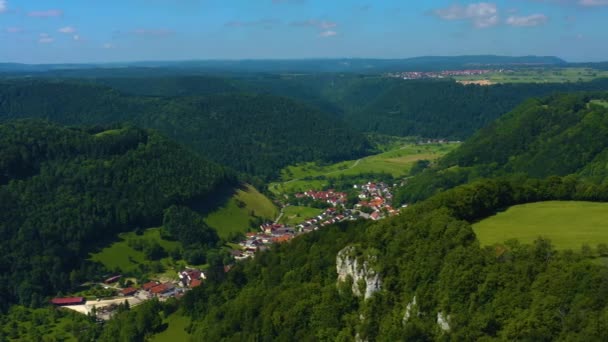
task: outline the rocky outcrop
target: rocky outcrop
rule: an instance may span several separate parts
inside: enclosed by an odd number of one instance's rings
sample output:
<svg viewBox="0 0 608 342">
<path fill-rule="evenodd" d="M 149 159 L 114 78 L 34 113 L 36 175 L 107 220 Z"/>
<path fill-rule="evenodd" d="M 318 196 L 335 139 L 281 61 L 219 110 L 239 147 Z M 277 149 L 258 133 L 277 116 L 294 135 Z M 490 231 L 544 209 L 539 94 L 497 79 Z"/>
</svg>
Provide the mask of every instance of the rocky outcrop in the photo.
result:
<svg viewBox="0 0 608 342">
<path fill-rule="evenodd" d="M 352 291 L 354 295 L 359 297 L 363 296 L 365 300 L 371 298 L 374 293 L 381 290 L 382 286 L 382 281 L 379 274 L 373 269 L 372 264 L 376 258 L 358 252 L 355 246 L 348 246 L 340 251 L 337 256 L 336 263 L 336 267 L 338 275 L 338 282 L 343 282 L 350 278 L 352 279 Z"/>
<path fill-rule="evenodd" d="M 450 330 L 449 319 L 449 315 L 446 315 L 442 312 L 438 312 L 437 317 L 437 324 L 441 330 L 445 332 L 449 332 Z"/>
<path fill-rule="evenodd" d="M 416 296 L 414 296 L 412 300 L 412 301 L 407 304 L 403 319 L 402 323 L 405 325 L 409 320 L 412 315 L 414 308 L 416 305 Z"/>
</svg>

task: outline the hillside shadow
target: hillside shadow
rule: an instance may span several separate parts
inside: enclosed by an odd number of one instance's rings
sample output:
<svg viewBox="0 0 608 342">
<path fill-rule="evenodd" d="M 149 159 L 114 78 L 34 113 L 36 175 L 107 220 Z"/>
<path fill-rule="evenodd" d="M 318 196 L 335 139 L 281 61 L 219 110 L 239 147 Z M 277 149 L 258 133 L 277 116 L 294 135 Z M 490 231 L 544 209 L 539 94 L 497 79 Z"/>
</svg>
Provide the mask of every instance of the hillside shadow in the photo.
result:
<svg viewBox="0 0 608 342">
<path fill-rule="evenodd" d="M 232 197 L 240 190 L 246 191 L 246 184 L 240 183 L 238 184 L 225 184 L 217 188 L 210 194 L 203 198 L 196 199 L 187 204 L 192 210 L 205 217 L 221 208 L 225 206 Z"/>
</svg>

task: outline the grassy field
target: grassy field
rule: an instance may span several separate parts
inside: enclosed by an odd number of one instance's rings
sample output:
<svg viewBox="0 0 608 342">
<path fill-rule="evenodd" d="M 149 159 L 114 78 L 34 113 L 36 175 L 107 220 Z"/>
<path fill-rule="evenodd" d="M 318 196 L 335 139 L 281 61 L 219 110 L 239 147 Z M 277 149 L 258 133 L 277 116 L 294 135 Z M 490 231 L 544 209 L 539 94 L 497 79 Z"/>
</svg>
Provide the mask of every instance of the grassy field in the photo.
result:
<svg viewBox="0 0 608 342">
<path fill-rule="evenodd" d="M 504 242 L 510 239 L 517 239 L 525 243 L 530 243 L 541 236 L 550 239 L 557 249 L 568 249 L 579 250 L 584 243 L 594 248 L 600 243 L 608 243 L 608 203 L 580 202 L 566 202 L 550 201 L 513 206 L 507 210 L 473 225 L 474 230 L 482 245 L 491 245 Z"/>
<path fill-rule="evenodd" d="M 598 105 L 608 108 L 608 101 L 600 100 L 591 100 L 590 103 L 597 105 Z"/>
<path fill-rule="evenodd" d="M 298 206 L 288 206 L 284 208 L 284 214 L 279 222 L 289 225 L 299 224 L 305 219 L 314 217 L 320 214 L 323 210 L 315 208 Z"/>
<path fill-rule="evenodd" d="M 168 325 L 166 330 L 160 333 L 153 336 L 148 340 L 151 342 L 170 342 L 187 341 L 190 339 L 190 335 L 184 329 L 190 324 L 190 318 L 184 316 L 178 313 L 174 313 L 164 320 L 164 323 Z"/>
<path fill-rule="evenodd" d="M 308 163 L 285 167 L 281 172 L 281 182 L 270 183 L 270 190 L 276 193 L 290 193 L 312 189 L 321 189 L 328 183 L 324 180 L 310 179 L 321 176 L 328 177 L 350 176 L 365 173 L 388 173 L 395 177 L 402 177 L 407 175 L 415 161 L 426 159 L 431 160 L 437 159 L 455 148 L 460 144 L 451 143 L 449 144 L 427 144 L 423 145 L 409 144 L 398 146 L 389 151 L 356 160 L 345 161 L 329 165 L 320 165 L 316 163 Z"/>
<path fill-rule="evenodd" d="M 160 236 L 160 228 L 152 228 L 146 230 L 142 236 L 137 236 L 134 232 L 119 234 L 119 241 L 115 242 L 109 246 L 95 253 L 91 254 L 90 260 L 101 263 L 109 270 L 117 270 L 123 273 L 131 273 L 138 269 L 142 265 L 150 265 L 152 261 L 147 259 L 142 251 L 136 250 L 127 244 L 129 239 L 142 239 L 158 243 L 168 253 L 172 250 L 180 247 L 180 242 L 163 240 Z M 170 268 L 173 261 L 170 257 L 161 259 L 161 264 L 166 268 Z"/>
<path fill-rule="evenodd" d="M 458 81 L 475 81 L 484 80 L 488 81 L 492 84 L 503 83 L 561 83 L 568 82 L 589 81 L 603 77 L 608 77 L 608 71 L 603 71 L 586 68 L 536 68 L 532 69 L 524 69 L 513 71 L 509 71 L 501 73 L 495 72 L 484 75 L 464 76 L 453 77 Z"/>
<path fill-rule="evenodd" d="M 278 210 L 274 204 L 266 197 L 251 186 L 247 185 L 244 189 L 239 189 L 222 207 L 206 216 L 205 221 L 209 226 L 215 229 L 221 237 L 226 237 L 230 234 L 236 232 L 246 232 L 250 226 L 250 220 L 256 218 L 250 214 L 269 220 L 274 220 L 278 215 Z"/>
</svg>

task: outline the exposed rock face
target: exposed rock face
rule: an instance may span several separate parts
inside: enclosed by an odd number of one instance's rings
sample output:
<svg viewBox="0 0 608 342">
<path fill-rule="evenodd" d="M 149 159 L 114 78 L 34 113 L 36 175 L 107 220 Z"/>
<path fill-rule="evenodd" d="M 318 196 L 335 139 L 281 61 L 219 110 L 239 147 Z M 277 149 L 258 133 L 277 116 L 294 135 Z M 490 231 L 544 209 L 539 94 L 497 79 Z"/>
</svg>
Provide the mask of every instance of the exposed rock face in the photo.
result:
<svg viewBox="0 0 608 342">
<path fill-rule="evenodd" d="M 345 282 L 350 276 L 353 280 L 352 289 L 354 295 L 359 297 L 363 295 L 365 299 L 369 299 L 373 294 L 381 289 L 382 285 L 382 281 L 378 273 L 371 267 L 370 263 L 372 258 L 368 256 L 357 256 L 357 249 L 353 246 L 348 246 L 338 253 L 336 261 L 336 265 L 338 276 L 338 282 Z"/>
<path fill-rule="evenodd" d="M 445 332 L 449 332 L 450 330 L 450 326 L 448 321 L 449 319 L 449 315 L 446 316 L 443 312 L 438 312 L 437 317 L 437 324 L 439 327 L 439 328 Z"/>
<path fill-rule="evenodd" d="M 405 325 L 409 320 L 412 315 L 413 310 L 415 305 L 416 305 L 416 296 L 414 296 L 412 300 L 412 301 L 407 304 L 403 319 L 402 323 Z"/>
</svg>

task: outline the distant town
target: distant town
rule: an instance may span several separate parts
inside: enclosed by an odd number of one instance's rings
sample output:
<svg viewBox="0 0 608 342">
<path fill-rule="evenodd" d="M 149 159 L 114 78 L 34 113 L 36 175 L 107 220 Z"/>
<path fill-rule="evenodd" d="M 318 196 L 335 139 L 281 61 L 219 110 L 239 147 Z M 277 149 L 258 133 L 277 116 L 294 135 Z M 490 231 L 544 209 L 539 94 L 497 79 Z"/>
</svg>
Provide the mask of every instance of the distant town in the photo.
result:
<svg viewBox="0 0 608 342">
<path fill-rule="evenodd" d="M 407 80 L 422 79 L 440 79 L 453 77 L 458 76 L 468 76 L 485 75 L 491 73 L 503 73 L 509 71 L 502 69 L 468 69 L 464 70 L 448 70 L 433 72 L 424 72 L 420 71 L 408 72 L 399 72 L 391 73 L 387 74 L 388 77 L 399 78 Z"/>
</svg>

